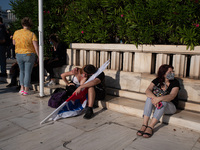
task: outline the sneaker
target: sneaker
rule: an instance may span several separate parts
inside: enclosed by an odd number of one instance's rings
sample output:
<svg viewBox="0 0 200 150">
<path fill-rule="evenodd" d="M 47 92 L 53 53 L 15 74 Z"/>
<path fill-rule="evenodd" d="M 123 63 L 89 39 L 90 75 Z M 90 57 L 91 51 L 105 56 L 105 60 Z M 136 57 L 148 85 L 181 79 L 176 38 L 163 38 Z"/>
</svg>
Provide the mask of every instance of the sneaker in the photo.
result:
<svg viewBox="0 0 200 150">
<path fill-rule="evenodd" d="M 82 117 L 85 119 L 91 119 L 93 117 L 94 113 L 93 112 L 93 108 L 89 107 L 86 109 L 86 112 L 84 116 Z"/>
<path fill-rule="evenodd" d="M 22 96 L 24 92 L 25 91 L 21 90 L 19 92 Z"/>
<path fill-rule="evenodd" d="M 47 77 L 45 81 L 49 81 L 50 80 L 50 76 L 47 76 Z"/>
<path fill-rule="evenodd" d="M 51 81 L 45 84 L 45 86 L 51 86 L 56 85 L 56 84 L 52 79 Z"/>
<path fill-rule="evenodd" d="M 28 91 L 24 91 L 23 94 L 24 96 L 28 95 Z"/>
</svg>

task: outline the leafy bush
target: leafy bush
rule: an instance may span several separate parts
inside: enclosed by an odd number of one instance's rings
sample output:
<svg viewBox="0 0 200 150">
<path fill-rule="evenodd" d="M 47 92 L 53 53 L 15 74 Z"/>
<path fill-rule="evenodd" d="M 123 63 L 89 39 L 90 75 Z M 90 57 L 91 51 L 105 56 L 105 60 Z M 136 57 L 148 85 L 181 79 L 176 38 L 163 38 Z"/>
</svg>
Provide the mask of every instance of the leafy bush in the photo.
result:
<svg viewBox="0 0 200 150">
<path fill-rule="evenodd" d="M 43 20 L 44 36 L 44 53 L 46 57 L 50 56 L 50 50 L 49 37 L 52 33 L 56 33 L 61 41 L 63 41 L 64 36 L 62 35 L 66 34 L 65 32 L 63 24 L 66 5 L 67 5 L 72 2 L 69 0 L 66 3 L 66 0 L 57 0 L 51 1 L 47 0 L 43 0 L 43 16 L 44 22 Z M 25 17 L 30 17 L 32 20 L 34 25 L 31 30 L 38 35 L 38 0 L 16 0 L 14 1 L 10 1 L 13 11 L 18 19 L 17 21 L 11 24 L 11 28 L 13 32 L 18 29 L 22 28 L 21 23 L 21 19 Z"/>
<path fill-rule="evenodd" d="M 51 33 L 57 33 L 61 39 L 69 44 L 73 42 L 88 43 L 115 43 L 117 37 L 125 43 L 131 43 L 136 45 L 141 44 L 186 44 L 188 50 L 189 46 L 192 51 L 195 46 L 200 44 L 200 29 L 199 25 L 200 21 L 200 5 L 199 0 L 75 0 L 56 0 L 52 1 L 44 0 L 44 23 L 45 39 Z M 37 0 L 28 1 L 22 0 L 16 0 L 12 5 L 17 17 L 20 19 L 25 16 L 32 17 L 36 24 L 37 24 L 38 15 L 37 17 Z"/>
</svg>

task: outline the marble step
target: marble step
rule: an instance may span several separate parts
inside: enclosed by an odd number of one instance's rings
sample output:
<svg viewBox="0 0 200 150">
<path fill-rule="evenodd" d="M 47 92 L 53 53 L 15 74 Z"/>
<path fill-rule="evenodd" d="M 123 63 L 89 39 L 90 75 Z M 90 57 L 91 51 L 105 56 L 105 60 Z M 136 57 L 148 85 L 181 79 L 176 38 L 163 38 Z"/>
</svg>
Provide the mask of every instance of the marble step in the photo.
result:
<svg viewBox="0 0 200 150">
<path fill-rule="evenodd" d="M 119 90 L 120 89 L 107 88 L 107 93 L 110 95 L 122 97 L 132 99 L 136 99 L 140 101 L 144 101 L 143 102 L 146 100 L 146 96 L 145 93 L 139 93 L 131 91 Z M 183 109 L 191 111 L 200 112 L 200 103 L 189 100 L 188 101 L 180 100 L 179 101 L 179 106 L 177 106 L 181 109 Z"/>
<path fill-rule="evenodd" d="M 141 93 L 130 91 L 122 90 L 111 88 L 107 88 L 107 94 L 115 96 L 128 98 L 131 99 L 136 99 L 144 102 L 146 100 L 146 96 L 145 93 Z M 179 106 L 177 106 L 181 109 L 187 110 L 191 111 L 200 112 L 200 103 L 196 102 L 197 101 L 187 100 L 188 101 L 182 100 L 180 98 L 179 102 Z M 62 81 L 64 80 L 59 80 L 59 84 L 63 85 L 66 84 Z"/>
<path fill-rule="evenodd" d="M 99 101 L 99 106 L 111 110 L 122 113 L 130 115 L 133 115 L 142 118 L 143 113 L 144 103 L 143 101 L 139 101 L 135 99 L 130 99 L 122 97 L 110 96 L 108 94 L 105 101 Z M 165 115 L 159 120 L 164 123 L 171 124 L 178 126 L 185 127 L 192 130 L 200 132 L 200 113 L 191 112 L 186 110 L 178 110 L 176 114 L 172 115 Z M 142 125 L 142 122 L 141 123 Z"/>
<path fill-rule="evenodd" d="M 144 94 L 136 93 L 132 93 L 132 92 L 128 94 L 132 94 L 131 99 L 130 98 L 119 96 L 121 97 L 111 95 L 107 95 L 105 101 L 99 101 L 99 106 L 111 110 L 118 112 L 136 116 L 141 118 L 143 114 L 144 103 L 145 101 L 141 98 L 146 98 Z M 193 112 L 185 110 L 178 110 L 176 114 L 172 115 L 164 115 L 161 119 L 160 121 L 166 123 L 172 124 L 178 126 L 180 126 L 188 128 L 192 130 L 200 132 L 200 113 L 198 112 Z M 59 87 L 63 87 L 64 89 L 64 85 L 59 84 L 51 87 L 46 87 L 44 88 L 44 92 L 46 96 L 50 96 L 50 95 L 55 89 Z M 39 91 L 39 84 L 32 84 L 33 90 L 38 91 Z M 0 77 L 0 81 L 2 81 L 2 79 L 7 82 L 10 83 L 10 79 L 8 78 L 4 78 Z M 137 97 L 137 99 L 133 99 L 136 97 Z M 142 95 L 141 96 L 141 97 L 138 96 Z"/>
<path fill-rule="evenodd" d="M 143 93 L 139 93 L 131 91 L 119 90 L 120 89 L 107 88 L 107 94 L 119 97 L 127 98 L 132 99 L 136 99 L 143 102 L 146 100 L 146 95 Z M 186 101 L 180 100 L 179 103 L 179 108 L 182 109 L 190 111 L 199 112 L 200 112 L 200 103 L 195 102 L 191 101 Z M 45 95 L 48 95 L 52 94 L 55 89 L 60 87 L 65 88 L 64 82 L 60 79 L 58 79 L 57 83 L 59 84 L 54 86 L 49 87 L 45 87 L 44 90 Z M 6 82 L 10 83 L 11 79 L 9 77 L 7 78 L 0 77 L 0 81 L 5 82 Z M 36 84 L 32 84 L 32 89 L 36 91 L 39 91 L 39 85 L 37 82 Z"/>
</svg>

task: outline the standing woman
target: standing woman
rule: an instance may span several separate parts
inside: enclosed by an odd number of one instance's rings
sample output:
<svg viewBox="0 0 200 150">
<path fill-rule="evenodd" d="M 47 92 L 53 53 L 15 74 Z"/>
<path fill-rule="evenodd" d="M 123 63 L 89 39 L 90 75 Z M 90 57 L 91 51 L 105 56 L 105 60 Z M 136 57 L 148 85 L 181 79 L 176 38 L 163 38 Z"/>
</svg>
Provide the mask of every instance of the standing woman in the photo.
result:
<svg viewBox="0 0 200 150">
<path fill-rule="evenodd" d="M 22 29 L 15 31 L 14 35 L 13 36 L 13 45 L 15 45 L 15 49 L 16 57 L 20 70 L 20 82 L 21 88 L 19 92 L 20 94 L 24 95 L 28 95 L 28 94 L 30 83 L 32 69 L 35 61 L 35 55 L 36 53 L 39 57 L 38 52 L 38 41 L 36 35 L 32 32 L 30 30 L 32 26 L 32 22 L 30 18 L 26 17 L 22 19 L 21 22 L 23 29 Z"/>
<path fill-rule="evenodd" d="M 161 65 L 158 71 L 157 78 L 152 81 L 146 91 L 146 95 L 147 97 L 144 109 L 143 120 L 143 124 L 140 130 L 138 130 L 137 135 L 147 138 L 151 137 L 153 135 L 153 131 L 154 127 L 159 120 L 162 116 L 164 114 L 173 114 L 176 112 L 176 108 L 178 104 L 178 99 L 177 95 L 180 88 L 178 80 L 174 78 L 174 75 L 173 66 L 165 64 Z M 153 117 L 150 123 L 149 122 L 152 111 L 155 108 L 153 115 Z"/>
</svg>

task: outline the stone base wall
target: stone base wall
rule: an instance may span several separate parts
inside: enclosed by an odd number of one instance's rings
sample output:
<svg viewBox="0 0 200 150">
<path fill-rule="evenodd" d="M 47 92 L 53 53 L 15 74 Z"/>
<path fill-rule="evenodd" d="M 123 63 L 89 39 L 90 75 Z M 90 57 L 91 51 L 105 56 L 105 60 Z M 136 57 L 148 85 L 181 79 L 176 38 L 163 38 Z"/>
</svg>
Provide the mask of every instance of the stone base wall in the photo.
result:
<svg viewBox="0 0 200 150">
<path fill-rule="evenodd" d="M 145 73 L 137 73 L 131 72 L 119 71 L 108 69 L 107 68 L 104 72 L 106 76 L 105 81 L 107 87 L 111 88 L 116 89 L 133 92 L 140 93 L 145 93 L 145 91 L 153 79 L 156 78 L 156 75 Z M 181 88 L 179 92 L 179 99 L 181 99 L 187 101 L 191 101 L 200 103 L 200 80 L 184 78 L 177 77 L 178 80 Z M 60 77 L 60 74 L 71 70 L 76 66 L 67 65 L 59 68 L 55 68 L 54 71 L 55 71 L 57 76 Z M 138 97 L 134 98 L 137 99 L 137 98 Z M 80 67 L 82 66 L 77 66 Z M 63 84 L 65 83 L 60 83 Z"/>
<path fill-rule="evenodd" d="M 159 68 L 162 64 L 170 64 L 174 66 L 175 74 L 179 81 L 181 86 L 179 93 L 179 98 L 181 99 L 200 103 L 200 51 L 200 46 L 196 46 L 194 51 L 186 50 L 186 46 L 182 45 L 140 45 L 137 47 L 132 44 L 105 44 L 83 43 L 71 43 L 71 48 L 67 50 L 67 66 L 60 70 L 59 69 L 56 71 L 58 75 L 65 71 L 69 71 L 75 66 L 79 66 L 81 67 L 87 64 L 92 64 L 98 68 L 108 60 L 110 60 L 110 64 L 105 71 L 106 77 L 106 85 L 112 88 L 126 91 L 130 91 L 138 93 L 144 93 L 146 89 L 154 78 L 156 77 L 156 74 Z"/>
<path fill-rule="evenodd" d="M 106 78 L 106 83 L 107 87 L 136 92 L 145 93 L 145 91 L 153 79 L 156 78 L 156 75 L 148 74 L 137 73 L 129 72 L 118 71 L 110 70 L 105 70 Z M 181 77 L 177 78 L 180 84 L 181 90 L 180 88 L 179 94 L 179 98 L 185 100 L 189 100 L 197 102 L 200 102 L 200 81 L 195 79 L 179 78 Z"/>
</svg>

